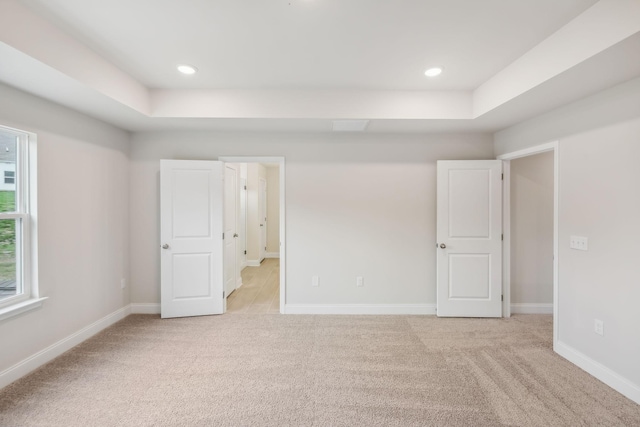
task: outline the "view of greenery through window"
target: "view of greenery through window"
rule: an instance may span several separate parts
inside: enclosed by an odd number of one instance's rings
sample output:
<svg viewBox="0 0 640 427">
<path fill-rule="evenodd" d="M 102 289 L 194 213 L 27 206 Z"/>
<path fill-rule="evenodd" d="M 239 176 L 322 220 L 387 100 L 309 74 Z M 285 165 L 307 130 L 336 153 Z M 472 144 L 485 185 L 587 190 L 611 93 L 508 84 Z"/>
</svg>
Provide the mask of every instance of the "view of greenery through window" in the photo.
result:
<svg viewBox="0 0 640 427">
<path fill-rule="evenodd" d="M 9 281 L 15 283 L 16 278 L 15 259 L 15 220 L 10 219 L 0 220 L 0 284 Z M 15 210 L 15 192 L 11 191 L 0 191 L 0 212 L 10 212 Z"/>
<path fill-rule="evenodd" d="M 16 169 L 16 150 L 17 146 L 15 134 L 0 129 L 0 213 L 9 213 L 16 212 L 16 177 L 15 173 Z M 20 290 L 16 288 L 16 224 L 18 220 L 11 218 L 0 219 L 0 299 L 15 295 Z"/>
</svg>

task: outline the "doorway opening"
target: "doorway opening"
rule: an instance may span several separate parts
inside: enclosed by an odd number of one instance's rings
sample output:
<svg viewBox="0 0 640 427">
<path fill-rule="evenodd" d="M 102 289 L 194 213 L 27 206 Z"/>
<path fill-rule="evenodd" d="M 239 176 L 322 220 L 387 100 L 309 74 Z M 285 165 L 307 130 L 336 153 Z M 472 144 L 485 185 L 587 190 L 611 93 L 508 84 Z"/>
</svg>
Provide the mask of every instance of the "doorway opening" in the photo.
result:
<svg viewBox="0 0 640 427">
<path fill-rule="evenodd" d="M 230 191 L 231 195 L 225 195 L 225 206 L 235 206 L 235 213 L 231 214 L 227 223 L 236 225 L 234 231 L 236 247 L 230 249 L 225 253 L 226 277 L 225 283 L 226 311 L 230 313 L 282 313 L 285 299 L 284 196 L 284 158 L 278 157 L 219 157 L 234 175 L 232 179 L 225 179 L 225 194 Z M 230 183 L 235 182 L 235 189 Z"/>
<path fill-rule="evenodd" d="M 505 154 L 497 158 L 504 161 L 503 209 L 504 213 L 503 279 L 503 315 L 508 318 L 512 313 L 553 314 L 553 323 L 554 347 L 557 340 L 558 282 L 558 159 L 557 141 L 527 149 Z"/>
</svg>

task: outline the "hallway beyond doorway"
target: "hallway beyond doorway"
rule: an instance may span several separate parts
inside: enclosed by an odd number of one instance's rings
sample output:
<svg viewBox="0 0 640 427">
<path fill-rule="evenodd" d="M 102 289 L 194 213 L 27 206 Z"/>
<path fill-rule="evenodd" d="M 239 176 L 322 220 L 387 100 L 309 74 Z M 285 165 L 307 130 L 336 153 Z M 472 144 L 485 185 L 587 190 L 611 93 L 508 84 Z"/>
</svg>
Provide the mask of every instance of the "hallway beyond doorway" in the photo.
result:
<svg viewBox="0 0 640 427">
<path fill-rule="evenodd" d="M 246 267 L 241 271 L 243 285 L 232 293 L 227 299 L 227 313 L 249 313 L 272 314 L 279 314 L 280 298 L 280 287 L 279 280 L 280 274 L 279 259 L 275 258 L 268 258 L 263 261 L 259 267 Z"/>
</svg>

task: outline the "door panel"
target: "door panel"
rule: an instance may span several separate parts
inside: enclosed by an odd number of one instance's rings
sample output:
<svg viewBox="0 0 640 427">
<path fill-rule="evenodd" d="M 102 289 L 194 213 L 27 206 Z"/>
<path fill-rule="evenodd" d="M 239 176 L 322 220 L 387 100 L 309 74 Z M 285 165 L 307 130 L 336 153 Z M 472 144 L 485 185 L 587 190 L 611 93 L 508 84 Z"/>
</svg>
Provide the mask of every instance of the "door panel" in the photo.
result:
<svg viewBox="0 0 640 427">
<path fill-rule="evenodd" d="M 209 195 L 211 192 L 209 177 L 210 172 L 206 170 L 173 170 L 171 174 L 172 176 L 172 193 L 173 197 L 172 210 L 173 219 L 172 238 L 186 238 L 190 237 L 211 238 L 211 216 Z"/>
<path fill-rule="evenodd" d="M 210 161 L 189 161 L 161 160 L 161 283 L 161 314 L 162 318 L 218 314 L 224 312 L 223 286 L 222 209 L 223 205 L 222 172 L 222 163 Z"/>
<path fill-rule="evenodd" d="M 195 253 L 193 254 L 174 254 L 172 257 L 172 264 L 173 274 L 172 280 L 173 286 L 173 298 L 176 299 L 211 297 L 211 290 L 209 284 L 211 280 L 211 254 L 207 253 L 199 254 Z"/>
<path fill-rule="evenodd" d="M 491 171 L 483 170 L 454 170 L 449 170 L 449 238 L 488 238 L 490 233 L 490 217 L 491 211 L 489 195 Z"/>
<path fill-rule="evenodd" d="M 437 201 L 437 316 L 468 317 L 499 317 L 503 314 L 501 308 L 502 283 L 502 162 L 497 160 L 486 160 L 482 161 L 438 161 Z"/>
<path fill-rule="evenodd" d="M 225 195 L 224 220 L 225 227 L 224 238 L 224 267 L 225 295 L 228 296 L 236 289 L 238 269 L 237 266 L 237 213 L 237 169 L 231 165 L 225 165 L 225 178 L 224 191 Z"/>
<path fill-rule="evenodd" d="M 486 254 L 449 254 L 449 298 L 476 298 L 485 299 L 490 297 L 490 256 Z"/>
<path fill-rule="evenodd" d="M 261 178 L 260 181 L 259 209 L 260 215 L 260 241 L 259 256 L 260 262 L 264 260 L 266 256 L 267 234 L 267 206 L 267 185 L 266 180 Z"/>
</svg>

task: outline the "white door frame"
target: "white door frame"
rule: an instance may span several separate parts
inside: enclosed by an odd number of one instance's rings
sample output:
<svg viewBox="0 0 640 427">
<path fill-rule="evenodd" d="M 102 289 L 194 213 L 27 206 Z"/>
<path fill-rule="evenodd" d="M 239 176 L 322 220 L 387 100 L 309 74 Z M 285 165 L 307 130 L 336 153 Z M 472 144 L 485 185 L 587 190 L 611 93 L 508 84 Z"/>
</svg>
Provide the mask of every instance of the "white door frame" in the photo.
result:
<svg viewBox="0 0 640 427">
<path fill-rule="evenodd" d="M 504 161 L 503 168 L 504 177 L 503 190 L 503 231 L 504 235 L 503 252 L 503 317 L 511 317 L 511 300 L 510 296 L 511 278 L 510 258 L 511 238 L 510 181 L 510 161 L 516 159 L 551 151 L 554 151 L 554 202 L 553 225 L 553 345 L 555 349 L 558 338 L 558 315 L 559 309 L 558 286 L 559 246 L 558 236 L 559 192 L 559 178 L 558 174 L 559 164 L 558 141 L 553 141 L 544 144 L 500 155 L 498 159 Z"/>
<path fill-rule="evenodd" d="M 280 246 L 279 250 L 280 262 L 280 313 L 283 315 L 286 298 L 286 255 L 285 204 L 285 158 L 282 156 L 220 156 L 218 160 L 231 163 L 277 163 L 279 167 L 279 236 Z"/>
</svg>

